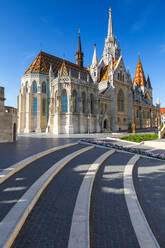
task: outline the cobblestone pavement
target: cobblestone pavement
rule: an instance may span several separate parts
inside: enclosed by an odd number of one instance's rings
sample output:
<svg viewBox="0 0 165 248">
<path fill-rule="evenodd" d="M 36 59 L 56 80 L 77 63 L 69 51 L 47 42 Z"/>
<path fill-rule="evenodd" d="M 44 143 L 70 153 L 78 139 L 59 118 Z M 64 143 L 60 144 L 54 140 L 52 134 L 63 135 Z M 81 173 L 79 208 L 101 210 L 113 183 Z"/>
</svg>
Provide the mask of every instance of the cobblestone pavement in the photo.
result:
<svg viewBox="0 0 165 248">
<path fill-rule="evenodd" d="M 123 176 L 124 167 L 132 155 L 124 153 L 116 153 L 105 161 L 101 167 L 97 175 L 95 180 L 94 187 L 92 195 L 92 200 L 90 216 L 90 224 L 91 248 L 139 248 L 138 242 L 132 226 L 127 207 L 124 195 Z"/>
<path fill-rule="evenodd" d="M 19 137 L 18 141 L 14 143 L 0 143 L 0 170 L 1 170 L 8 167 L 13 164 L 18 162 L 32 155 L 48 149 L 53 147 L 76 142 L 80 139 L 76 138 L 38 138 L 28 137 L 24 136 L 26 137 Z"/>
<path fill-rule="evenodd" d="M 13 248 L 31 247 L 47 248 L 63 248 L 67 247 L 72 217 L 73 212 L 78 191 L 84 176 L 92 162 L 102 154 L 106 149 L 95 148 L 79 156 L 67 164 L 56 176 L 44 192 L 25 223 L 12 247 Z M 127 153 L 117 152 L 104 162 L 97 174 L 92 195 L 92 200 L 90 222 L 91 248 L 139 248 L 138 242 L 131 223 L 125 200 L 123 188 L 123 173 L 126 163 L 134 155 Z M 161 248 L 165 247 L 165 196 L 164 192 L 165 184 L 165 161 L 141 158 L 136 167 L 134 174 L 135 187 L 143 210 L 150 225 L 159 243 Z M 72 152 L 82 148 L 86 145 L 77 145 L 72 147 L 60 150 L 39 159 L 17 173 L 0 185 L 0 221 L 31 185 L 47 170 L 55 163 Z M 5 168 L 31 155 L 56 146 L 76 142 L 83 137 L 77 136 L 54 138 L 40 135 L 34 137 L 32 136 L 20 137 L 17 143 L 0 144 L 0 169 Z M 112 139 L 111 142 L 120 145 L 126 146 L 131 144 L 121 141 L 116 141 Z M 151 151 L 152 147 L 131 145 L 130 146 Z M 153 153 L 164 152 L 164 149 L 154 149 Z"/>
<path fill-rule="evenodd" d="M 10 178 L 2 184 L 0 184 L 0 222 L 8 212 L 21 197 L 36 180 L 46 171 L 54 164 L 61 159 L 71 153 L 84 147 L 86 147 L 82 145 L 78 145 L 60 150 L 52 153 L 33 162 L 22 170 L 17 173 Z"/>
<path fill-rule="evenodd" d="M 74 208 L 77 195 L 84 176 L 88 169 L 90 165 L 94 162 L 96 158 L 102 155 L 107 150 L 105 149 L 94 148 L 94 149 L 85 153 L 74 159 L 65 166 L 62 171 L 56 175 L 55 179 L 49 184 L 47 188 L 44 192 L 29 216 L 12 247 L 13 248 L 24 248 L 28 247 L 33 248 L 40 247 L 38 248 L 43 248 L 47 247 L 52 248 L 63 248 L 67 247 L 69 236 L 71 224 L 72 216 Z"/>
<path fill-rule="evenodd" d="M 152 230 L 156 237 L 158 242 L 159 242 L 160 247 L 164 248 L 165 246 L 165 161 L 163 161 L 141 158 L 138 163 L 137 162 L 136 168 L 134 171 L 134 182 L 137 194 L 141 205 L 147 219 L 150 225 Z"/>
</svg>

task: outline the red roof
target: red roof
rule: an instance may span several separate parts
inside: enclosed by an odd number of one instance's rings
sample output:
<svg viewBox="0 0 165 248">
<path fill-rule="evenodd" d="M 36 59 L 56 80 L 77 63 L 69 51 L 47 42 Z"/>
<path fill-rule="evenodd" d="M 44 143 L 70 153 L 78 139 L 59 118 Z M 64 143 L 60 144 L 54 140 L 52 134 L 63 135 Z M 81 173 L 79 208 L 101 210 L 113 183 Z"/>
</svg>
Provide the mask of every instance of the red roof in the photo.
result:
<svg viewBox="0 0 165 248">
<path fill-rule="evenodd" d="M 78 65 L 52 55 L 46 53 L 41 51 L 30 66 L 26 71 L 25 74 L 34 73 L 35 73 L 49 74 L 49 69 L 51 64 L 52 64 L 52 68 L 55 75 L 56 76 L 58 75 L 58 71 L 61 67 L 61 65 L 65 62 L 67 68 L 69 67 L 79 71 L 89 71 L 85 68 L 81 67 Z"/>
<path fill-rule="evenodd" d="M 161 115 L 164 115 L 165 113 L 165 108 L 160 108 Z"/>
<path fill-rule="evenodd" d="M 140 87 L 141 86 L 146 86 L 146 81 L 142 65 L 140 59 L 141 58 L 139 58 L 136 70 L 134 79 L 134 83 L 138 84 L 136 85 Z"/>
</svg>

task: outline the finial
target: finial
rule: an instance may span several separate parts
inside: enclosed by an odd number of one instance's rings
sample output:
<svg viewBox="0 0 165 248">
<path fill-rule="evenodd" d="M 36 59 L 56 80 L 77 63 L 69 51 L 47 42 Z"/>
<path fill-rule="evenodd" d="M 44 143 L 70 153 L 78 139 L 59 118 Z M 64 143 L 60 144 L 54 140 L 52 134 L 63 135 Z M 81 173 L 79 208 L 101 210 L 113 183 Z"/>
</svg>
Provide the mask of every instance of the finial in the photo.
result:
<svg viewBox="0 0 165 248">
<path fill-rule="evenodd" d="M 111 16 L 112 12 L 112 9 L 110 7 L 109 9 L 109 13 Z"/>
<path fill-rule="evenodd" d="M 42 52 L 42 43 L 40 43 L 40 52 Z"/>
<path fill-rule="evenodd" d="M 80 35 L 80 24 L 78 29 L 79 37 Z"/>
<path fill-rule="evenodd" d="M 140 61 L 140 52 L 138 52 L 138 55 Z"/>
<path fill-rule="evenodd" d="M 96 42 L 94 45 L 95 49 L 96 47 Z"/>
</svg>

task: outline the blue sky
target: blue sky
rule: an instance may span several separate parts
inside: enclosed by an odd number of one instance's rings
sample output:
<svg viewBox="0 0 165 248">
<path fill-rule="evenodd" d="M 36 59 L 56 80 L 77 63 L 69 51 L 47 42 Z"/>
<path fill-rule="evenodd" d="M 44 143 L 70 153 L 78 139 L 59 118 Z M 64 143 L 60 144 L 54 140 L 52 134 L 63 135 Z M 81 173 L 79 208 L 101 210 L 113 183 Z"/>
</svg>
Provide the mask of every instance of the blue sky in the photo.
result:
<svg viewBox="0 0 165 248">
<path fill-rule="evenodd" d="M 93 53 L 94 42 L 97 44 L 97 50 L 98 58 L 100 59 L 103 51 L 105 38 L 107 34 L 108 18 L 108 8 L 112 8 L 114 34 L 119 40 L 126 68 L 129 68 L 133 79 L 139 55 L 140 54 L 143 67 L 146 77 L 149 73 L 153 90 L 154 104 L 159 96 L 161 105 L 165 107 L 165 79 L 164 75 L 165 67 L 165 2 L 162 0 L 140 0 L 136 1 L 130 0 L 104 0 L 100 1 L 96 0 L 85 0 L 81 1 L 75 0 L 66 1 L 46 0 L 48 1 L 38 0 L 34 1 L 30 0 L 6 0 L 1 3 L 0 14 L 0 85 L 5 87 L 6 105 L 17 106 L 17 98 L 21 84 L 21 77 L 40 51 L 40 44 L 42 44 L 43 51 L 60 57 L 64 57 L 73 62 L 75 61 L 75 53 L 77 48 L 78 28 L 80 24 L 81 30 L 81 34 L 82 46 L 84 54 L 85 66 L 91 64 Z"/>
</svg>

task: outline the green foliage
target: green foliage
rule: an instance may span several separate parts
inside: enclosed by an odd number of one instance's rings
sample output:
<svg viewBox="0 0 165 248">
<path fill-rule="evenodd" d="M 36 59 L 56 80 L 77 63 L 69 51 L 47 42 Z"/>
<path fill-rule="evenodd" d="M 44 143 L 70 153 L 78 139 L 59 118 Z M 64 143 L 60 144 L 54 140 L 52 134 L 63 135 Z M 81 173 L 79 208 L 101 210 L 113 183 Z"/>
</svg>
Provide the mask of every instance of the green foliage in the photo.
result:
<svg viewBox="0 0 165 248">
<path fill-rule="evenodd" d="M 159 131 L 161 131 L 163 127 L 163 124 L 161 124 L 159 128 Z"/>
<path fill-rule="evenodd" d="M 158 134 L 141 134 L 139 135 L 132 135 L 124 136 L 119 139 L 121 139 L 125 140 L 139 143 L 143 141 L 155 140 L 158 139 Z"/>
</svg>

